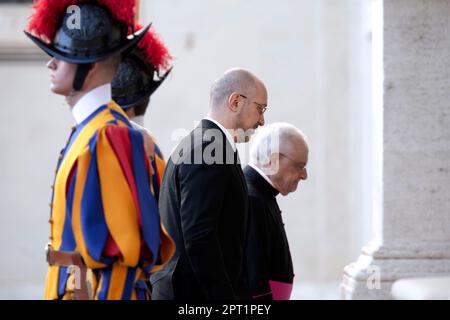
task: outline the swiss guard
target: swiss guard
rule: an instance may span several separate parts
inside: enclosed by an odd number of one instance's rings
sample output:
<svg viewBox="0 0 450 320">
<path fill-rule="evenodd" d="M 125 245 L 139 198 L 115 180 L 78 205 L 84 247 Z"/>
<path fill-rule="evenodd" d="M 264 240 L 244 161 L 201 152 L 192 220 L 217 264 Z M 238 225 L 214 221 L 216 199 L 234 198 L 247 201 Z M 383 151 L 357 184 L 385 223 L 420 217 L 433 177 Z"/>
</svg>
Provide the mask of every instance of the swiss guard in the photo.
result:
<svg viewBox="0 0 450 320">
<path fill-rule="evenodd" d="M 51 73 L 51 90 L 55 93 L 65 96 L 74 117 L 76 125 L 59 157 L 51 203 L 50 228 L 50 242 L 47 248 L 47 260 L 49 264 L 45 288 L 45 299 L 149 299 L 149 293 L 145 285 L 150 273 L 159 269 L 171 256 L 174 250 L 172 241 L 161 226 L 157 203 L 151 183 L 153 170 L 149 159 L 152 153 L 140 132 L 134 129 L 125 113 L 111 98 L 111 82 L 123 57 L 135 47 L 147 32 L 149 27 L 138 32 L 134 30 L 134 16 L 135 0 L 39 0 L 34 3 L 34 12 L 30 18 L 26 33 L 33 42 L 53 58 L 47 63 Z"/>
<path fill-rule="evenodd" d="M 157 90 L 167 77 L 171 70 L 169 64 L 172 57 L 165 45 L 152 26 L 137 46 L 122 62 L 115 77 L 112 82 L 112 99 L 119 104 L 129 117 L 134 128 L 141 131 L 148 142 L 148 149 L 155 151 L 151 162 L 155 173 L 153 177 L 153 186 L 155 195 L 158 198 L 160 187 L 165 166 L 165 161 L 153 135 L 149 130 L 145 128 L 144 117 L 148 108 L 152 94 Z M 137 23 L 134 30 L 141 30 L 143 27 Z"/>
</svg>

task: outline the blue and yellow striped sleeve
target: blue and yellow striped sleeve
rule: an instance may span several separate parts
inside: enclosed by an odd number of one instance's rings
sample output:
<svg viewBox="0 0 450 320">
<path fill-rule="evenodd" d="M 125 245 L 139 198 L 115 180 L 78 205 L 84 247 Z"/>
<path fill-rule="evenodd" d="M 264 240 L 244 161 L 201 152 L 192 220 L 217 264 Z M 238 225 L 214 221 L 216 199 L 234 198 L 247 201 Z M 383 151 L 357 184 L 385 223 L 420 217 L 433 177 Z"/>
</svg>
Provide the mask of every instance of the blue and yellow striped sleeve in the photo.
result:
<svg viewBox="0 0 450 320">
<path fill-rule="evenodd" d="M 82 255 L 87 266 L 95 271 L 98 284 L 94 296 L 99 299 L 130 299 L 135 296 L 134 287 L 141 274 L 150 271 L 154 267 L 160 256 L 161 234 L 160 220 L 157 203 L 150 187 L 149 164 L 146 159 L 142 134 L 131 128 L 113 125 L 100 128 L 77 159 L 77 172 L 74 184 L 72 211 L 72 226 L 77 249 Z"/>
</svg>

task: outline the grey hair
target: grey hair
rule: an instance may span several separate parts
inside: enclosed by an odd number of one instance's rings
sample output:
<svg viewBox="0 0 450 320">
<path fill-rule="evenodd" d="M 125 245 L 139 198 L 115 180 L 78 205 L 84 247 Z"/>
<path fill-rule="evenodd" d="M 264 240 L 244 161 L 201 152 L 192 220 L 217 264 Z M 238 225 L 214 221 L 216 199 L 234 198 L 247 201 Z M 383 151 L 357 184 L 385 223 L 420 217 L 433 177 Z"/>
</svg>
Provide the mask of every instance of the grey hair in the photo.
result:
<svg viewBox="0 0 450 320">
<path fill-rule="evenodd" d="M 279 152 L 281 147 L 291 142 L 295 137 L 300 138 L 307 143 L 307 137 L 302 131 L 291 124 L 283 122 L 276 122 L 261 128 L 253 139 L 250 151 L 250 162 L 255 164 L 264 165 L 268 165 L 271 154 Z"/>
</svg>

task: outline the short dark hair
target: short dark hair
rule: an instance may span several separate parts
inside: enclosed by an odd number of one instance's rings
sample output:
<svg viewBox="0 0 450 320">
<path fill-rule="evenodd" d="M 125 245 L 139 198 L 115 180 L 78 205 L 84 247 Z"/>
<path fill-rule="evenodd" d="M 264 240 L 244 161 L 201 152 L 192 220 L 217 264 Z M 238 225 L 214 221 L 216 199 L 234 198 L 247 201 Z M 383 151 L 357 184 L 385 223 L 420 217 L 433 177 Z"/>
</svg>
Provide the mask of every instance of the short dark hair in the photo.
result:
<svg viewBox="0 0 450 320">
<path fill-rule="evenodd" d="M 136 117 L 137 116 L 141 116 L 145 115 L 147 109 L 149 105 L 150 99 L 151 98 L 146 98 L 135 106 L 133 107 L 135 112 Z"/>
</svg>

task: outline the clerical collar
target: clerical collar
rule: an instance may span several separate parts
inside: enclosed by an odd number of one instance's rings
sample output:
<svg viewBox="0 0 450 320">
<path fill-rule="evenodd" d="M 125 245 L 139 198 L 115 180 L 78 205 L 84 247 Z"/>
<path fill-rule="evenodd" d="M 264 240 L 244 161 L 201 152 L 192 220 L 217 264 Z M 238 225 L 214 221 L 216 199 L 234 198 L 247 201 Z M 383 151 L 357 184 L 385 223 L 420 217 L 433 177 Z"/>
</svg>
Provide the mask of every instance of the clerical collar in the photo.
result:
<svg viewBox="0 0 450 320">
<path fill-rule="evenodd" d="M 277 189 L 276 188 L 272 182 L 266 174 L 255 164 L 251 162 L 247 164 L 251 167 L 263 178 L 275 189 Z"/>
<path fill-rule="evenodd" d="M 204 119 L 212 122 L 218 126 L 222 131 L 225 135 L 232 147 L 234 152 L 236 152 L 236 144 L 233 137 L 229 131 L 222 125 L 217 121 L 209 117 L 205 117 Z"/>
<path fill-rule="evenodd" d="M 249 164 L 244 168 L 244 173 L 248 182 L 252 184 L 259 190 L 263 192 L 268 195 L 275 197 L 279 194 L 279 192 L 266 177 L 268 177 L 258 167 L 254 165 Z"/>
<path fill-rule="evenodd" d="M 111 88 L 111 84 L 109 83 L 98 87 L 90 91 L 83 96 L 75 105 L 72 109 L 72 113 L 75 120 L 77 124 L 81 123 L 100 107 L 109 103 L 112 99 Z"/>
</svg>

